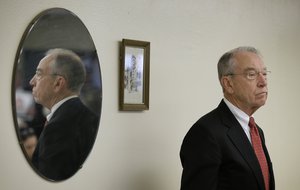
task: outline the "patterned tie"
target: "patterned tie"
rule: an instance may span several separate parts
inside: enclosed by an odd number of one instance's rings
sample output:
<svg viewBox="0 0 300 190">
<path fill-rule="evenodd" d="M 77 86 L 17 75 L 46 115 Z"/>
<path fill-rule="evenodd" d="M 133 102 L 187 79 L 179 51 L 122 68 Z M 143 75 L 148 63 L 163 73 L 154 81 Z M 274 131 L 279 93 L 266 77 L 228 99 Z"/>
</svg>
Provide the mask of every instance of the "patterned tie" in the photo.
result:
<svg viewBox="0 0 300 190">
<path fill-rule="evenodd" d="M 265 189 L 268 190 L 269 190 L 269 173 L 267 161 L 263 150 L 260 137 L 253 117 L 250 117 L 249 125 L 250 129 L 250 134 L 253 148 L 259 162 L 262 172 L 264 179 Z"/>
</svg>

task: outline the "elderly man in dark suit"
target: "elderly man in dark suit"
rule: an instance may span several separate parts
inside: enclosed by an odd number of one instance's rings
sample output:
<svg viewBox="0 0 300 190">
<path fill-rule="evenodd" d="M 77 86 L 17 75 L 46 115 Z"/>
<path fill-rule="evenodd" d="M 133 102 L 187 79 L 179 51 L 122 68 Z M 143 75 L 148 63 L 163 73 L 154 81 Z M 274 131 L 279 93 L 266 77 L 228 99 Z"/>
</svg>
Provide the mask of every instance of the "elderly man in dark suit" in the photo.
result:
<svg viewBox="0 0 300 190">
<path fill-rule="evenodd" d="M 51 111 L 47 118 L 47 122 L 41 134 L 36 148 L 33 155 L 32 162 L 35 167 L 41 175 L 51 180 L 63 180 L 68 178 L 74 174 L 82 165 L 91 149 L 93 145 L 98 127 L 99 121 L 99 117 L 93 113 L 83 104 L 79 98 L 80 91 L 85 81 L 86 75 L 85 68 L 79 56 L 70 50 L 60 49 L 52 49 L 47 52 L 45 57 L 40 62 L 33 77 L 30 82 L 33 96 L 36 102 L 47 108 Z"/>
<path fill-rule="evenodd" d="M 224 97 L 218 107 L 198 120 L 191 128 L 184 138 L 181 149 L 180 154 L 183 169 L 181 185 L 181 190 L 274 190 L 275 186 L 272 165 L 265 143 L 263 131 L 255 123 L 252 116 L 255 111 L 265 104 L 268 95 L 267 82 L 267 76 L 268 72 L 262 60 L 260 53 L 254 47 L 239 47 L 224 54 L 220 59 L 218 63 L 218 70 L 219 80 L 223 90 Z"/>
</svg>

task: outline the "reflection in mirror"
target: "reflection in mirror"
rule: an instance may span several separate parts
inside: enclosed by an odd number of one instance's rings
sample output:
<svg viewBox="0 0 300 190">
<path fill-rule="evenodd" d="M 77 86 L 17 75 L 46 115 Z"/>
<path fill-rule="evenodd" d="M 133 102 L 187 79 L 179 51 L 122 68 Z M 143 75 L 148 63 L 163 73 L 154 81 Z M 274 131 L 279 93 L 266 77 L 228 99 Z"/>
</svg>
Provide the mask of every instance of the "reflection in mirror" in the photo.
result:
<svg viewBox="0 0 300 190">
<path fill-rule="evenodd" d="M 90 34 L 84 25 L 76 15 L 65 9 L 57 8 L 53 8 L 42 12 L 36 17 L 28 27 L 24 34 L 17 53 L 14 68 L 12 88 L 12 98 L 14 122 L 19 142 L 26 158 L 35 171 L 41 176 L 50 181 L 59 181 L 67 179 L 76 173 L 82 166 L 93 146 L 97 135 L 101 111 L 102 95 L 102 85 L 100 67 L 96 50 Z"/>
</svg>

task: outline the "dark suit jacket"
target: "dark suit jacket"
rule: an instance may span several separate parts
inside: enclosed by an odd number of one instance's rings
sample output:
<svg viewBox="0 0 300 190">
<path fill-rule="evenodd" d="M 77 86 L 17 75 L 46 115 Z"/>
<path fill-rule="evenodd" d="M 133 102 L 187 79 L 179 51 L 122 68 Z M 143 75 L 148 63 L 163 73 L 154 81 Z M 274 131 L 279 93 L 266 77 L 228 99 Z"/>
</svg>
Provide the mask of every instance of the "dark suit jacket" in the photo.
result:
<svg viewBox="0 0 300 190">
<path fill-rule="evenodd" d="M 180 155 L 183 168 L 181 186 L 181 190 L 265 190 L 263 178 L 259 163 L 256 157 L 251 144 L 241 126 L 229 109 L 223 100 L 222 100 L 218 107 L 198 120 L 191 128 L 185 137 L 181 148 Z M 262 142 L 263 147 L 269 167 L 270 175 L 270 190 L 274 190 L 275 186 L 272 165 L 265 143 L 263 131 L 258 127 Z"/>
<path fill-rule="evenodd" d="M 96 136 L 100 118 L 93 113 L 81 102 L 79 98 L 72 98 L 64 103 L 57 109 L 39 137 L 39 140 L 33 156 L 32 162 L 40 174 L 49 179 L 57 181 L 66 179 L 73 175 L 82 165 L 91 149 L 94 143 Z"/>
</svg>

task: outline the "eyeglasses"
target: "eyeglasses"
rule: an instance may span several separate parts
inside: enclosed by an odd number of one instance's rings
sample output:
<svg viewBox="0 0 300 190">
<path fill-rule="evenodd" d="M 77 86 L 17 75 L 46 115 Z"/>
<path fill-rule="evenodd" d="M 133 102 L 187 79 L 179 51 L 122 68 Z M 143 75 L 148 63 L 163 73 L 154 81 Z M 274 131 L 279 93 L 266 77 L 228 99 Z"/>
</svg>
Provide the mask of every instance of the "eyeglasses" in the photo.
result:
<svg viewBox="0 0 300 190">
<path fill-rule="evenodd" d="M 241 74 L 227 74 L 226 76 L 242 75 L 244 75 L 247 79 L 252 80 L 258 79 L 256 78 L 260 75 L 258 74 L 262 74 L 265 79 L 267 79 L 267 76 L 272 72 L 270 71 L 264 71 L 260 72 L 255 70 L 251 70 Z"/>
<path fill-rule="evenodd" d="M 48 74 L 42 74 L 41 72 L 37 71 L 36 72 L 34 77 L 38 80 L 39 80 L 44 76 L 63 76 L 61 75 L 56 73 Z"/>
</svg>

